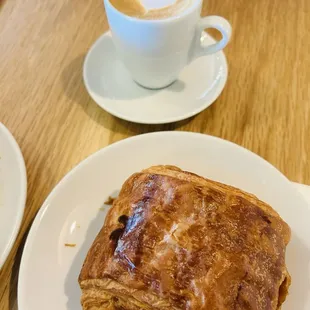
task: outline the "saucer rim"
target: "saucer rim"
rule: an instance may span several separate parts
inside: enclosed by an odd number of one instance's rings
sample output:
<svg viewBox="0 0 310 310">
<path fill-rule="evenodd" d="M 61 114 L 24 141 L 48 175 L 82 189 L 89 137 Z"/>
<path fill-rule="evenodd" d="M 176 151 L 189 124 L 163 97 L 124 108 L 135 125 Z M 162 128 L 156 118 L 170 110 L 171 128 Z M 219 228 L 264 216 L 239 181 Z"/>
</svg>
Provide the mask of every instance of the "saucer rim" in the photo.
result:
<svg viewBox="0 0 310 310">
<path fill-rule="evenodd" d="M 83 81 L 88 94 L 97 105 L 104 110 L 113 116 L 130 122 L 147 125 L 166 124 L 172 123 L 188 119 L 198 114 L 206 109 L 214 103 L 219 97 L 223 91 L 225 86 L 227 82 L 229 72 L 227 59 L 223 50 L 221 50 L 216 53 L 221 59 L 222 64 L 224 69 L 222 75 L 216 88 L 212 87 L 213 91 L 215 88 L 216 90 L 213 95 L 211 100 L 205 100 L 198 108 L 194 109 L 190 112 L 178 116 L 151 120 L 145 120 L 127 116 L 116 111 L 110 108 L 103 104 L 98 102 L 92 94 L 90 84 L 87 73 L 86 73 L 90 57 L 94 49 L 104 40 L 106 36 L 112 37 L 111 31 L 108 30 L 97 38 L 95 42 L 91 46 L 88 51 L 85 57 L 83 65 Z M 203 30 L 203 35 L 208 37 L 216 43 L 216 41 L 210 34 Z"/>
</svg>

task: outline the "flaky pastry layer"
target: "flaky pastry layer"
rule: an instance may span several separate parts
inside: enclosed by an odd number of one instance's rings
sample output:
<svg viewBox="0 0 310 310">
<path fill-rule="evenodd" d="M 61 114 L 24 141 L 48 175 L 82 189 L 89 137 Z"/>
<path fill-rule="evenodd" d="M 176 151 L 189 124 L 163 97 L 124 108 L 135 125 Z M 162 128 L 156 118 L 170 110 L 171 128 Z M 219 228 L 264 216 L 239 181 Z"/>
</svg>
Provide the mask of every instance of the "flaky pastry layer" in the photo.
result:
<svg viewBox="0 0 310 310">
<path fill-rule="evenodd" d="M 290 230 L 288 226 L 271 207 L 254 196 L 233 187 L 209 180 L 172 166 L 155 166 L 133 175 L 125 182 L 119 196 L 115 201 L 107 216 L 103 227 L 89 251 L 80 274 L 79 281 L 82 291 L 81 302 L 84 310 L 121 309 L 125 310 L 148 309 L 187 309 L 232 310 L 250 309 L 261 310 L 278 310 L 285 299 L 290 283 L 290 277 L 285 266 L 285 250 L 290 238 Z"/>
</svg>

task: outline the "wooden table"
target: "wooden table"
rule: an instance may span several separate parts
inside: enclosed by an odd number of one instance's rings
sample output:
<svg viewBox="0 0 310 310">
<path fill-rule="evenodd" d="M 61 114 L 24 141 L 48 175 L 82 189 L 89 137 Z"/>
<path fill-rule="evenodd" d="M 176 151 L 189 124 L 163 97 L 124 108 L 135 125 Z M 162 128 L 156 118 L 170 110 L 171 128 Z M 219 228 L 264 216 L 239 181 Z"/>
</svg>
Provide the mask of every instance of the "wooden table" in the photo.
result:
<svg viewBox="0 0 310 310">
<path fill-rule="evenodd" d="M 16 309 L 18 270 L 24 241 L 34 216 L 50 191 L 65 174 L 83 159 L 97 150 L 111 143 L 127 137 L 147 132 L 163 130 L 183 130 L 201 132 L 221 137 L 242 145 L 268 160 L 292 180 L 310 184 L 310 162 L 307 158 L 310 151 L 310 0 L 234 0 L 209 0 L 208 7 L 204 6 L 203 13 L 222 15 L 231 21 L 234 32 L 233 39 L 225 51 L 229 65 L 229 77 L 227 85 L 217 102 L 205 111 L 188 120 L 172 124 L 156 126 L 135 124 L 117 119 L 101 109 L 90 99 L 83 85 L 81 70 L 86 52 L 99 35 L 108 29 L 102 1 L 48 0 L 6 0 L 0 7 L 0 119 L 14 134 L 22 150 L 26 162 L 28 174 L 28 198 L 22 226 L 14 247 L 0 274 L 0 310 Z"/>
</svg>

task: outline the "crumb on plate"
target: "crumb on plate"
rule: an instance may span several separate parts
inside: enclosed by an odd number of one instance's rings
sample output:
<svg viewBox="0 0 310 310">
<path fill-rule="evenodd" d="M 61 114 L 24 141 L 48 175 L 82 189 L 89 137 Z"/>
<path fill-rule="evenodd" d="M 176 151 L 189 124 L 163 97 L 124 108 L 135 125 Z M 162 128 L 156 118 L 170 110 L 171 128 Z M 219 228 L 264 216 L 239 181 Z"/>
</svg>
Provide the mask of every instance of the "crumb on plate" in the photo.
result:
<svg viewBox="0 0 310 310">
<path fill-rule="evenodd" d="M 75 244 L 65 243 L 64 245 L 67 247 L 74 247 L 77 245 Z"/>
<path fill-rule="evenodd" d="M 109 195 L 108 199 L 103 203 L 107 205 L 112 205 L 114 201 L 116 198 L 114 198 L 110 196 Z"/>
</svg>

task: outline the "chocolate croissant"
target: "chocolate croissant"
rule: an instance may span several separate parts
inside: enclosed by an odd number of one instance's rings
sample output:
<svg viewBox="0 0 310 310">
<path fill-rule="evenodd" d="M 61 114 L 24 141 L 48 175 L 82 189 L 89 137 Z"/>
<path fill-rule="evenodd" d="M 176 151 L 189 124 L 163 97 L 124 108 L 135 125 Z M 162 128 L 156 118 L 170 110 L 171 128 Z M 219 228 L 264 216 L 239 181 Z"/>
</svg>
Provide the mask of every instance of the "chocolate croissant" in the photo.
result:
<svg viewBox="0 0 310 310">
<path fill-rule="evenodd" d="M 148 309 L 176 310 L 195 309 L 218 310 L 277 310 L 285 300 L 291 280 L 285 264 L 285 251 L 290 238 L 290 228 L 271 207 L 254 196 L 233 187 L 206 179 L 173 166 L 155 166 L 133 175 L 125 182 L 118 197 L 109 211 L 102 229 L 99 233 L 89 251 L 80 274 L 79 281 L 82 292 L 81 303 L 84 310 L 120 309 L 125 310 Z"/>
</svg>

